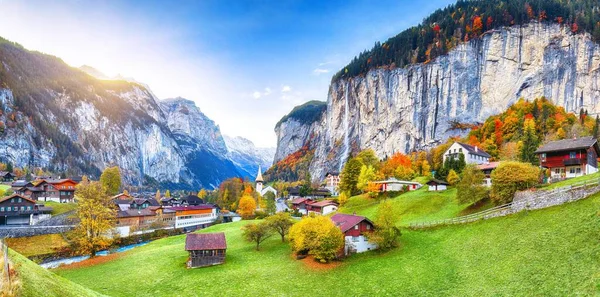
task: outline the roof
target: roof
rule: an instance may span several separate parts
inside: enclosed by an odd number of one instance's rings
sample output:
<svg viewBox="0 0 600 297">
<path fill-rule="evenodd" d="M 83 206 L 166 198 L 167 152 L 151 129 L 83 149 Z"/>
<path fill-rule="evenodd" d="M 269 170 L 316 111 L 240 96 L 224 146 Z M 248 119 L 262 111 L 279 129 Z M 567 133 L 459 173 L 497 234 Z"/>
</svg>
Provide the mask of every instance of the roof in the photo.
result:
<svg viewBox="0 0 600 297">
<path fill-rule="evenodd" d="M 255 180 L 257 182 L 264 182 L 261 171 L 261 167 L 259 165 L 257 176 Z"/>
<path fill-rule="evenodd" d="M 322 201 L 321 201 L 310 204 L 312 206 L 319 207 L 323 207 L 329 205 L 337 205 L 339 204 L 335 202 L 330 200 L 324 200 Z"/>
<path fill-rule="evenodd" d="M 458 142 L 456 143 L 458 144 L 468 151 L 471 155 L 472 154 L 488 158 L 491 158 L 491 155 L 481 149 L 481 148 L 474 146 L 469 145 L 464 143 Z"/>
<path fill-rule="evenodd" d="M 158 206 L 160 205 L 156 199 L 152 198 L 134 198 L 133 201 L 129 201 L 128 203 L 134 203 L 138 205 L 141 205 L 146 202 L 150 205 L 153 206 Z"/>
<path fill-rule="evenodd" d="M 436 185 L 434 184 L 443 185 L 448 185 L 450 184 L 446 182 L 441 180 L 435 179 L 433 179 L 429 181 L 425 184 L 430 185 Z"/>
<path fill-rule="evenodd" d="M 15 175 L 7 171 L 0 171 L 0 176 L 4 177 L 5 176 L 9 174 L 13 176 Z"/>
<path fill-rule="evenodd" d="M 388 184 L 392 183 L 403 184 L 416 184 L 420 185 L 420 183 L 411 181 L 407 181 L 399 180 L 395 178 L 392 177 L 387 180 L 381 181 L 377 181 L 373 183 L 378 184 Z"/>
<path fill-rule="evenodd" d="M 219 233 L 191 233 L 186 235 L 185 249 L 186 251 L 197 250 L 209 250 L 226 249 L 227 247 L 225 235 L 222 231 Z"/>
<path fill-rule="evenodd" d="M 155 216 L 155 212 L 149 209 L 143 209 L 139 210 L 135 209 L 128 209 L 126 210 L 121 210 L 117 212 L 117 216 L 118 218 L 131 217 L 150 216 Z"/>
<path fill-rule="evenodd" d="M 337 176 L 339 175 L 339 172 L 327 172 L 325 176 L 330 176 L 328 175 Z"/>
<path fill-rule="evenodd" d="M 355 215 L 341 214 L 336 214 L 331 217 L 331 219 L 334 223 L 334 224 L 340 228 L 342 232 L 346 232 L 352 228 L 356 225 L 365 220 L 371 224 L 374 225 L 370 220 L 364 217 Z"/>
<path fill-rule="evenodd" d="M 59 184 L 70 181 L 71 182 L 76 183 L 76 182 L 70 179 L 46 179 L 43 181 L 45 181 L 50 184 Z"/>
<path fill-rule="evenodd" d="M 204 200 L 196 196 L 193 195 L 189 195 L 184 198 L 181 198 L 180 201 L 181 203 L 185 202 L 188 204 L 204 204 Z"/>
<path fill-rule="evenodd" d="M 28 182 L 25 180 L 18 180 L 14 182 L 13 182 L 11 186 L 14 187 L 21 187 L 25 186 Z"/>
<path fill-rule="evenodd" d="M 292 204 L 300 204 L 306 201 L 307 200 L 313 201 L 311 199 L 305 198 L 297 198 L 291 201 Z"/>
<path fill-rule="evenodd" d="M 500 162 L 492 162 L 485 164 L 481 164 L 477 165 L 477 168 L 480 170 L 491 170 L 497 168 Z"/>
<path fill-rule="evenodd" d="M 207 209 L 211 209 L 216 208 L 212 205 L 208 204 L 201 204 L 203 205 L 187 206 L 177 206 L 169 207 L 168 209 L 179 211 L 186 210 L 192 210 Z"/>
<path fill-rule="evenodd" d="M 35 204 L 36 202 L 36 201 L 24 196 L 17 194 L 12 194 L 12 195 L 0 198 L 0 202 L 2 202 L 8 200 L 12 198 L 20 198 Z"/>
<path fill-rule="evenodd" d="M 534 152 L 537 154 L 551 152 L 555 152 L 559 151 L 581 149 L 586 149 L 596 145 L 596 149 L 598 152 L 597 140 L 591 136 L 587 137 L 583 137 L 574 139 L 565 139 L 556 141 L 552 141 L 546 144 L 539 148 Z"/>
<path fill-rule="evenodd" d="M 111 199 L 115 199 L 121 197 L 121 196 L 125 196 L 131 198 L 132 196 L 130 194 L 126 193 L 120 193 L 116 195 L 111 198 Z"/>
</svg>

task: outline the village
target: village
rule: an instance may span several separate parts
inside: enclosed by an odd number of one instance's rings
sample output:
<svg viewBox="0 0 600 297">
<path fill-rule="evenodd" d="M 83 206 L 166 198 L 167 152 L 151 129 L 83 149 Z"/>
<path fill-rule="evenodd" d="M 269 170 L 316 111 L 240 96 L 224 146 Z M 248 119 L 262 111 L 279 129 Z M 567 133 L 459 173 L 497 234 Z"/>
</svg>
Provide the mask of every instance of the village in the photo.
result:
<svg viewBox="0 0 600 297">
<path fill-rule="evenodd" d="M 307 253 L 324 262 L 378 249 L 381 244 L 386 250 L 395 246 L 401 233 L 394 224 L 389 225 L 352 213 L 340 213 L 338 209 L 348 202 L 349 194 L 342 184 L 344 173 L 328 172 L 319 187 L 291 186 L 279 192 L 263 178 L 260 168 L 253 183 L 239 180 L 242 192 L 236 212 L 219 206 L 217 195 L 204 190 L 186 195 L 171 196 L 170 191 L 143 194 L 131 193 L 125 190 L 106 198 L 114 214 L 113 223 L 106 231 L 122 238 L 141 236 L 163 230 L 172 230 L 172 235 L 188 233 L 184 249 L 190 254 L 186 265 L 191 268 L 221 264 L 226 261 L 227 240 L 224 233 L 189 233 L 218 224 L 265 217 L 265 222 L 243 226 L 245 237 L 259 249 L 261 242 L 274 233 L 279 233 L 284 241 L 289 236 L 293 249 L 301 260 Z M 471 188 L 490 189 L 494 182 L 494 171 L 504 163 L 491 160 L 492 156 L 479 147 L 459 142 L 452 142 L 443 153 L 442 160 L 447 172 L 445 179 L 434 172 L 425 172 L 424 177 L 408 180 L 398 179 L 402 175 L 396 174 L 384 179 L 378 179 L 363 167 L 355 182 L 363 184 L 361 192 L 375 201 L 413 191 L 442 192 L 459 186 L 450 171 L 470 168 L 475 171 L 477 186 L 470 184 Z M 44 222 L 52 222 L 52 207 L 46 205 L 71 205 L 77 210 L 79 183 L 90 184 L 88 178 L 53 178 L 49 176 L 35 176 L 29 181 L 17 179 L 12 172 L 2 171 L 0 175 L 5 185 L 10 185 L 6 196 L 0 200 L 0 231 L 6 231 L 24 226 L 53 226 Z M 596 138 L 589 136 L 549 142 L 535 149 L 542 175 L 534 173 L 535 183 L 550 183 L 592 174 L 598 171 L 597 159 L 600 151 Z M 312 253 L 310 249 L 319 250 L 319 246 L 296 246 L 299 241 L 309 240 L 301 236 L 313 236 L 308 225 L 307 230 L 289 231 L 301 217 L 306 217 L 306 222 L 322 217 L 338 230 L 334 237 L 338 238 L 337 245 L 333 245 L 334 251 Z M 385 214 L 385 210 L 378 210 L 377 219 L 381 220 L 379 212 L 390 217 L 396 217 L 391 213 Z M 67 220 L 71 224 L 68 229 L 76 229 L 77 221 Z M 242 202 L 246 197 L 250 202 L 247 207 Z M 63 224 L 64 220 L 58 220 L 55 224 Z M 289 234 L 308 232 L 302 235 Z M 315 226 L 323 223 L 314 221 Z M 115 166 L 111 171 L 119 171 Z"/>
</svg>

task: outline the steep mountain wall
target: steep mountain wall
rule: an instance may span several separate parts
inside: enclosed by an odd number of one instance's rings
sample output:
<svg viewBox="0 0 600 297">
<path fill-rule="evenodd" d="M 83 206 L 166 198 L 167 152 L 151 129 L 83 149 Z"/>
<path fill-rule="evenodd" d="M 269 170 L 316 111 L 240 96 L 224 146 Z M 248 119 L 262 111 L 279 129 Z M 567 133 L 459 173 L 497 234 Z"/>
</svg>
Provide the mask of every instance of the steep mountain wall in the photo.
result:
<svg viewBox="0 0 600 297">
<path fill-rule="evenodd" d="M 478 39 L 459 45 L 448 53 L 426 64 L 417 64 L 401 69 L 377 69 L 369 71 L 366 75 L 333 81 L 329 90 L 326 112 L 316 122 L 300 124 L 290 120 L 280 124 L 276 131 L 279 140 L 275 162 L 309 141 L 315 150 L 315 156 L 310 166 L 313 179 L 321 178 L 328 170 L 339 170 L 350 153 L 366 148 L 373 148 L 381 158 L 397 152 L 407 152 L 414 149 L 427 148 L 462 132 L 451 130 L 451 120 L 466 123 L 482 122 L 489 116 L 500 112 L 520 98 L 532 99 L 543 96 L 570 112 L 585 108 L 592 114 L 599 112 L 600 90 L 600 46 L 591 40 L 589 34 L 572 34 L 569 28 L 553 24 L 542 24 L 534 22 L 523 26 L 516 26 L 488 32 Z"/>
</svg>

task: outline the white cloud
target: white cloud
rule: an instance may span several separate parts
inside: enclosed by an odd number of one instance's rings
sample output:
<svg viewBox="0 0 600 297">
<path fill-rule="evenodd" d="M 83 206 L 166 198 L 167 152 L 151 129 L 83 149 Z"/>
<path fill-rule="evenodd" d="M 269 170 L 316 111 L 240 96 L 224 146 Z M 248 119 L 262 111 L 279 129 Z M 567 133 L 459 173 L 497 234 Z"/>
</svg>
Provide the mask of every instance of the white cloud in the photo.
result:
<svg viewBox="0 0 600 297">
<path fill-rule="evenodd" d="M 256 91 L 251 95 L 256 99 L 259 99 L 262 95 L 260 92 Z"/>
<path fill-rule="evenodd" d="M 263 95 L 266 96 L 270 95 L 272 92 L 272 90 L 268 87 L 266 87 L 264 92 Z"/>
<path fill-rule="evenodd" d="M 330 72 L 330 70 L 329 69 L 317 68 L 313 70 L 313 74 L 318 75 L 324 74 Z"/>
<path fill-rule="evenodd" d="M 290 92 L 291 91 L 291 87 L 287 85 L 284 85 L 281 90 L 282 93 Z"/>
</svg>

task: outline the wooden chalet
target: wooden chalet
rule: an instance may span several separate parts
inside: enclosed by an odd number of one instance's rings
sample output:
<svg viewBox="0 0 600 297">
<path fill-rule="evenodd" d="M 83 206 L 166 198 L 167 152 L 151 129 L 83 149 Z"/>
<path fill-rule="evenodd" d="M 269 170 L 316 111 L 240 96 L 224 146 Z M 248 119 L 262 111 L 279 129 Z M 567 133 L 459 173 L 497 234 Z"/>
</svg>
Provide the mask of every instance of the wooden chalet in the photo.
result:
<svg viewBox="0 0 600 297">
<path fill-rule="evenodd" d="M 187 262 L 188 268 L 192 268 L 209 266 L 221 264 L 225 262 L 226 252 L 227 247 L 225 234 L 221 232 L 222 233 L 203 233 L 201 234 L 191 233 L 186 236 L 185 250 L 189 252 L 189 258 Z"/>
<path fill-rule="evenodd" d="M 49 208 L 36 204 L 36 201 L 28 197 L 14 193 L 13 195 L 1 198 L 0 199 L 0 225 L 32 225 L 35 220 L 41 215 L 47 214 L 51 212 L 53 208 Z"/>
<path fill-rule="evenodd" d="M 13 173 L 6 171 L 0 171 L 0 181 L 5 182 L 13 182 L 16 177 Z"/>
<path fill-rule="evenodd" d="M 449 183 L 446 182 L 441 180 L 433 179 L 426 183 L 428 186 L 428 190 L 431 191 L 441 191 L 446 190 Z"/>
<path fill-rule="evenodd" d="M 550 142 L 537 149 L 535 153 L 539 158 L 541 166 L 550 170 L 551 179 L 556 180 L 575 177 L 598 172 L 598 164 L 597 159 L 600 154 L 600 149 L 597 140 L 591 136 L 579 138 L 559 140 Z"/>
<path fill-rule="evenodd" d="M 38 180 L 26 183 L 21 187 L 15 190 L 15 193 L 26 196 L 34 200 L 41 201 L 51 201 L 63 203 L 74 202 L 74 194 L 77 183 L 69 179 L 48 179 L 46 180 Z M 17 183 L 17 182 L 13 183 L 13 189 Z"/>
<path fill-rule="evenodd" d="M 374 223 L 367 218 L 361 216 L 344 214 L 334 214 L 331 218 L 334 224 L 339 227 L 344 234 L 345 241 L 344 256 L 353 253 L 360 253 L 376 249 L 377 245 L 369 242 L 367 237 L 375 228 Z"/>
<path fill-rule="evenodd" d="M 309 198 L 297 198 L 291 201 L 291 205 L 292 209 L 297 210 L 301 213 L 306 215 L 307 213 L 308 215 L 307 206 L 308 205 L 314 202 L 315 201 Z"/>
<path fill-rule="evenodd" d="M 337 210 L 339 204 L 333 201 L 329 200 L 322 200 L 322 201 L 311 203 L 307 205 L 307 208 L 308 214 L 313 213 L 324 215 L 331 213 Z"/>
</svg>

